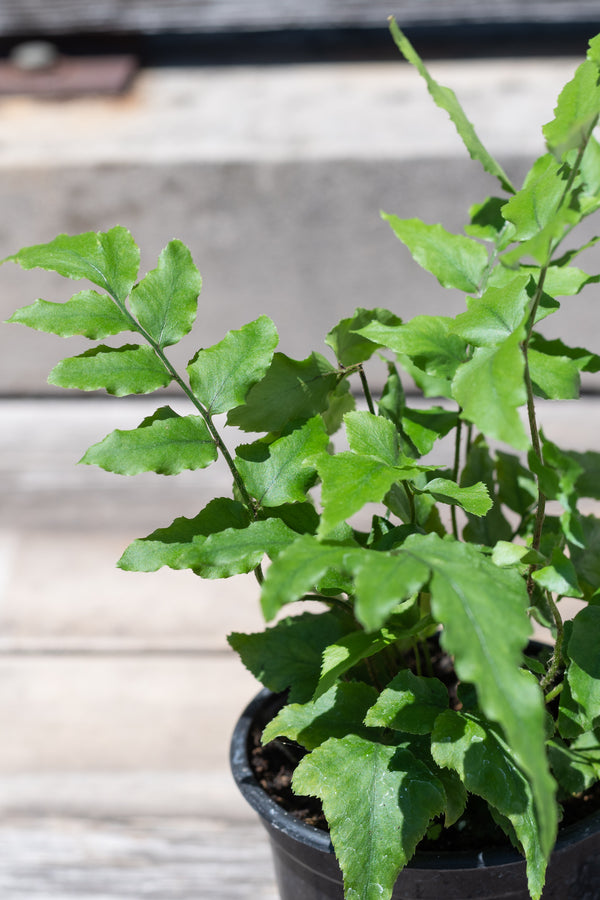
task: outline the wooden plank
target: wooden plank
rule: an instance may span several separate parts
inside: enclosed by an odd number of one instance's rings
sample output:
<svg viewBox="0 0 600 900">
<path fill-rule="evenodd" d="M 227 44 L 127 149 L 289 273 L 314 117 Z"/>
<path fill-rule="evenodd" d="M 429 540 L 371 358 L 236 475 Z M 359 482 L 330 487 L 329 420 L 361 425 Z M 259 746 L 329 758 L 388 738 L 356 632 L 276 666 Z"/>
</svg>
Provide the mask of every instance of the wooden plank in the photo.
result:
<svg viewBox="0 0 600 900">
<path fill-rule="evenodd" d="M 260 824 L 240 824 L 167 817 L 154 819 L 105 821 L 65 818 L 31 818 L 3 819 L 0 829 L 0 896 L 9 900 L 136 900 L 184 900 L 194 897 L 214 900 L 277 900 L 268 840 Z"/>
<path fill-rule="evenodd" d="M 0 34 L 97 32 L 122 33 L 130 32 L 231 31 L 334 27 L 383 26 L 391 12 L 404 26 L 461 23 L 471 24 L 537 22 L 548 24 L 599 21 L 597 0 L 519 0 L 397 0 L 392 4 L 387 0 L 254 0 L 250 3 L 246 0 L 117 0 L 89 3 L 73 0 L 4 0 L 0 9 Z"/>
</svg>

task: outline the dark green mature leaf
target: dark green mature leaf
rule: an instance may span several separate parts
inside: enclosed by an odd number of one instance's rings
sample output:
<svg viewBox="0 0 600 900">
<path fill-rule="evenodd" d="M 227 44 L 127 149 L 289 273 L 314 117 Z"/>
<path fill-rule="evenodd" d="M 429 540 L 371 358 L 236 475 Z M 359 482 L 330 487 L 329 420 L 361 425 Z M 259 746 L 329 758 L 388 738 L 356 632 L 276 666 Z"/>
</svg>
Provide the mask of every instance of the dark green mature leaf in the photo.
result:
<svg viewBox="0 0 600 900">
<path fill-rule="evenodd" d="M 463 531 L 463 539 L 475 543 L 493 546 L 500 540 L 512 540 L 513 529 L 503 514 L 496 493 L 496 485 L 494 476 L 495 464 L 485 440 L 480 434 L 471 444 L 468 451 L 466 463 L 461 474 L 461 486 L 467 486 L 483 482 L 493 503 L 487 514 L 483 517 L 468 515 L 468 522 Z"/>
<path fill-rule="evenodd" d="M 465 233 L 473 237 L 496 243 L 500 240 L 501 233 L 506 229 L 506 221 L 502 213 L 502 208 L 506 202 L 506 198 L 494 197 L 489 197 L 481 203 L 475 204 L 469 208 L 470 224 L 465 227 Z"/>
<path fill-rule="evenodd" d="M 600 520 L 592 515 L 579 518 L 579 524 L 583 535 L 579 546 L 573 542 L 569 544 L 569 552 L 570 558 L 576 570 L 580 586 L 583 590 L 585 599 L 590 600 L 594 594 L 600 587 Z"/>
<path fill-rule="evenodd" d="M 555 738 L 548 743 L 548 753 L 553 773 L 560 785 L 567 794 L 580 794 L 586 791 L 600 780 L 600 738 L 596 732 L 587 732 L 576 739 L 569 745 L 565 744 L 559 737 Z"/>
<path fill-rule="evenodd" d="M 330 612 L 320 614 L 308 613 L 283 619 L 274 626 L 253 634 L 232 633 L 228 637 L 229 644 L 240 656 L 244 665 L 264 686 L 275 692 L 290 689 L 289 703 L 306 703 L 312 696 L 317 685 L 320 670 L 322 653 L 326 646 L 340 637 L 346 631 L 340 615 Z"/>
<path fill-rule="evenodd" d="M 383 213 L 382 218 L 388 222 L 395 234 L 409 250 L 415 261 L 423 268 L 435 276 L 442 286 L 454 288 L 467 292 L 478 292 L 488 265 L 488 253 L 482 244 L 463 235 L 452 234 L 444 229 L 440 224 L 430 225 L 418 219 L 401 219 L 396 216 Z M 361 328 L 362 335 L 367 333 Z"/>
<path fill-rule="evenodd" d="M 379 347 L 377 343 L 367 339 L 355 332 L 372 321 L 377 321 L 393 327 L 401 324 L 401 319 L 385 309 L 377 308 L 370 310 L 362 308 L 357 308 L 352 317 L 341 320 L 327 335 L 325 343 L 332 348 L 340 364 L 344 366 L 352 366 L 368 360 Z"/>
<path fill-rule="evenodd" d="M 291 703 L 283 708 L 267 725 L 262 736 L 262 743 L 265 744 L 277 737 L 283 736 L 300 744 L 309 751 L 333 737 L 342 738 L 350 734 L 357 734 L 367 738 L 373 734 L 363 723 L 366 714 L 377 698 L 377 692 L 375 688 L 362 682 L 349 682 L 337 684 L 316 699 L 303 704 Z"/>
<path fill-rule="evenodd" d="M 411 858 L 431 819 L 443 811 L 446 801 L 443 786 L 426 765 L 407 749 L 374 742 L 353 734 L 340 738 L 331 738 L 304 757 L 295 771 L 293 783 L 294 792 L 321 797 L 336 855 L 344 875 L 345 897 L 363 900 L 390 900 L 398 873 Z"/>
<path fill-rule="evenodd" d="M 74 236 L 62 234 L 49 243 L 24 248 L 6 259 L 16 262 L 24 269 L 40 268 L 55 271 L 62 276 L 74 279 L 84 278 L 101 287 L 124 304 L 137 277 L 140 259 L 139 250 L 128 230 L 120 226 L 116 226 L 107 232 L 89 232 Z"/>
<path fill-rule="evenodd" d="M 423 62 L 393 18 L 390 23 L 390 29 L 396 44 L 403 55 L 417 70 L 425 80 L 429 91 L 436 105 L 447 112 L 472 159 L 479 162 L 487 173 L 497 178 L 504 190 L 514 194 L 514 189 L 508 177 L 499 164 L 484 147 L 452 90 L 437 83 L 428 71 Z"/>
<path fill-rule="evenodd" d="M 482 797 L 510 821 L 523 848 L 527 861 L 528 886 L 532 897 L 537 900 L 541 895 L 544 884 L 548 853 L 542 834 L 542 825 L 532 789 L 516 762 L 500 733 L 489 723 L 471 713 L 459 713 L 448 710 L 438 717 L 435 724 L 432 742 L 432 754 L 438 765 L 450 768 L 458 773 L 468 791 Z"/>
<path fill-rule="evenodd" d="M 315 416 L 302 426 L 269 444 L 260 441 L 250 445 L 242 445 L 237 448 L 236 465 L 250 494 L 263 506 L 268 507 L 278 506 L 285 503 L 302 502 L 306 500 L 306 492 L 314 483 L 317 471 L 311 461 L 314 456 L 324 451 L 330 441 L 320 416 Z"/>
<path fill-rule="evenodd" d="M 165 387 L 171 382 L 171 375 L 149 346 L 125 345 L 119 348 L 112 348 L 101 345 L 78 356 L 64 359 L 53 368 L 48 379 L 49 383 L 65 388 L 73 388 L 87 391 L 104 389 L 110 394 L 118 396 L 149 393 L 161 387 Z"/>
<path fill-rule="evenodd" d="M 529 469 L 525 468 L 519 458 L 515 455 L 499 451 L 496 456 L 496 465 L 499 501 L 522 517 L 526 515 L 537 498 L 537 490 L 535 479 Z"/>
<path fill-rule="evenodd" d="M 91 339 L 103 339 L 107 336 L 133 330 L 133 323 L 108 295 L 98 293 L 92 290 L 86 290 L 78 293 L 65 303 L 56 303 L 38 299 L 32 304 L 16 311 L 7 321 L 11 323 L 19 323 L 40 331 L 66 337 L 81 335 Z"/>
<path fill-rule="evenodd" d="M 133 288 L 130 298 L 130 306 L 139 323 L 160 348 L 175 344 L 191 330 L 196 314 L 198 297 L 202 284 L 201 277 L 192 259 L 191 253 L 181 241 L 173 240 L 163 250 L 160 255 L 157 268 L 150 272 Z"/>
<path fill-rule="evenodd" d="M 580 708 L 587 725 L 586 731 L 600 727 L 600 656 L 597 637 L 600 629 L 600 606 L 585 606 L 573 619 L 571 634 L 567 646 L 567 652 L 570 662 L 567 670 L 567 674 L 571 695 Z"/>
<path fill-rule="evenodd" d="M 600 89 L 598 63 L 589 58 L 578 67 L 572 80 L 565 85 L 560 94 L 554 112 L 556 117 L 542 128 L 549 150 L 560 160 L 571 148 L 580 147 L 592 131 L 600 112 Z"/>
<path fill-rule="evenodd" d="M 432 732 L 435 721 L 441 712 L 448 709 L 449 699 L 447 687 L 438 678 L 427 678 L 415 675 L 409 670 L 403 670 L 391 681 L 379 696 L 376 702 L 366 716 L 364 724 L 389 728 L 412 734 L 426 734 Z"/>
<path fill-rule="evenodd" d="M 167 407 L 159 411 L 160 417 L 153 417 L 135 429 L 126 431 L 117 429 L 101 441 L 88 449 L 81 460 L 83 464 L 97 465 L 104 469 L 118 474 L 129 475 L 150 471 L 165 475 L 176 474 L 184 470 L 204 468 L 217 458 L 217 449 L 205 424 L 199 416 L 180 416 Z"/>
<path fill-rule="evenodd" d="M 250 513 L 244 505 L 230 498 L 214 498 L 195 518 L 178 517 L 167 527 L 157 529 L 146 537 L 132 542 L 125 551 L 118 563 L 119 568 L 130 571 L 153 572 L 164 566 L 176 569 L 189 568 L 187 556 L 194 541 L 201 541 L 212 533 L 233 529 L 244 529 L 250 524 L 251 518 Z"/>
<path fill-rule="evenodd" d="M 529 601 L 524 581 L 516 571 L 498 568 L 472 545 L 441 540 L 437 535 L 411 535 L 403 545 L 404 551 L 420 558 L 430 567 L 432 574 L 430 585 L 432 614 L 437 621 L 444 624 L 441 640 L 444 649 L 454 657 L 457 674 L 462 681 L 476 685 L 481 708 L 487 717 L 501 726 L 517 763 L 523 770 L 531 784 L 541 825 L 541 842 L 544 854 L 549 854 L 556 832 L 556 813 L 553 782 L 548 771 L 544 748 L 545 732 L 545 708 L 537 682 L 521 669 L 522 651 L 528 640 L 531 629 L 527 611 Z"/>
<path fill-rule="evenodd" d="M 526 449 L 529 445 L 529 440 L 518 412 L 519 407 L 525 405 L 527 397 L 524 378 L 524 360 L 520 345 L 523 335 L 519 329 L 495 348 L 482 347 L 475 350 L 473 358 L 458 369 L 452 387 L 455 400 L 461 407 L 464 418 L 473 423 L 485 436 L 505 442 L 518 449 Z"/>
<path fill-rule="evenodd" d="M 199 351 L 187 367 L 193 392 L 212 415 L 226 412 L 242 404 L 250 388 L 263 377 L 272 361 L 274 350 L 278 342 L 278 335 L 274 323 L 266 316 L 262 316 L 239 329 L 228 332 L 224 339 L 210 348 Z"/>
<path fill-rule="evenodd" d="M 467 298 L 468 312 L 457 315 L 451 328 L 457 334 L 471 345 L 481 347 L 495 347 L 515 332 L 521 329 L 528 313 L 529 299 L 527 288 L 529 277 L 519 275 L 503 287 L 489 287 L 480 298 Z"/>
<path fill-rule="evenodd" d="M 335 390 L 338 380 L 338 373 L 325 358 L 315 352 L 303 361 L 293 360 L 280 353 L 276 353 L 264 378 L 252 387 L 246 397 L 245 404 L 228 411 L 228 423 L 247 431 L 280 433 L 291 423 L 305 421 L 328 408 L 331 393 Z"/>
</svg>

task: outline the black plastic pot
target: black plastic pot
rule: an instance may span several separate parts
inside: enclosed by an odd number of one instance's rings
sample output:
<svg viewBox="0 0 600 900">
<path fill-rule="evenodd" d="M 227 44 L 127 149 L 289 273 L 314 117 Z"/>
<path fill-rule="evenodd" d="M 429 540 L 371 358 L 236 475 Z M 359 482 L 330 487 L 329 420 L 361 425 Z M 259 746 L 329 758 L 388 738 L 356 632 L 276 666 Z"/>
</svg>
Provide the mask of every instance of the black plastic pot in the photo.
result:
<svg viewBox="0 0 600 900">
<path fill-rule="evenodd" d="M 281 900 L 343 900 L 342 876 L 327 833 L 300 821 L 270 799 L 257 781 L 249 764 L 249 744 L 252 725 L 264 726 L 278 708 L 278 697 L 265 689 L 245 709 L 237 724 L 232 738 L 230 759 L 233 775 L 241 793 L 258 814 L 269 835 Z M 525 862 L 515 851 L 498 849 L 480 853 L 418 853 L 400 875 L 393 891 L 393 900 L 530 900 L 526 885 Z M 551 859 L 542 900 L 600 900 L 600 811 L 561 832 Z"/>
</svg>

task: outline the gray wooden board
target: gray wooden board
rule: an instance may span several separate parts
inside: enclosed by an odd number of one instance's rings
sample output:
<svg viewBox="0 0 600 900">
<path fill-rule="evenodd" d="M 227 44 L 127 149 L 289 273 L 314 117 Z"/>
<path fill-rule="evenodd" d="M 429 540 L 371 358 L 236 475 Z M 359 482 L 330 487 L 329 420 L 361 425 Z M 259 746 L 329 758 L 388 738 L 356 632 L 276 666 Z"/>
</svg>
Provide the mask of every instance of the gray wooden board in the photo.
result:
<svg viewBox="0 0 600 900">
<path fill-rule="evenodd" d="M 419 24 L 535 22 L 548 23 L 598 20 L 599 12 L 597 0 L 515 0 L 396 0 L 392 3 L 386 0 L 230 0 L 111 0 L 83 3 L 78 0 L 4 0 L 0 8 L 0 34 L 76 32 L 80 31 L 141 32 L 234 30 L 345 26 L 383 26 L 391 13 L 404 25 Z"/>
<path fill-rule="evenodd" d="M 207 820 L 168 818 L 97 820 L 70 818 L 26 818 L 3 819 L 0 825 L 0 896 L 5 900 L 258 900 L 277 900 L 268 840 L 258 821 L 252 825 Z"/>
</svg>

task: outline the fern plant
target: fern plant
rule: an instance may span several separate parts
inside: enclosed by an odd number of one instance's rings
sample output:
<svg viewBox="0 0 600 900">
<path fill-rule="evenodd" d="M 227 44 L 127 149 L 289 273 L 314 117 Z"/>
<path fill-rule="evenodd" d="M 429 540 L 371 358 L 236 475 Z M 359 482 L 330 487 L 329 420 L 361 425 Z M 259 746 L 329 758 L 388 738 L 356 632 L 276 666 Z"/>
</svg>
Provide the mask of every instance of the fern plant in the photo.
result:
<svg viewBox="0 0 600 900">
<path fill-rule="evenodd" d="M 327 350 L 296 361 L 277 351 L 275 324 L 264 315 L 196 353 L 183 372 L 174 368 L 167 350 L 192 329 L 201 279 L 188 249 L 175 239 L 164 249 L 154 270 L 139 278 L 139 250 L 126 228 L 56 238 L 8 257 L 25 269 L 41 268 L 93 284 L 62 304 L 36 300 L 8 320 L 60 336 L 83 335 L 95 342 L 130 331 L 134 342 L 115 347 L 100 343 L 81 355 L 64 359 L 51 371 L 49 382 L 64 388 L 131 396 L 177 386 L 189 403 L 189 414 L 177 414 L 165 401 L 134 430 L 115 431 L 90 448 L 81 461 L 125 476 L 148 471 L 166 475 L 208 467 L 221 454 L 231 473 L 232 495 L 215 498 L 193 518 L 166 523 L 126 548 L 117 565 L 132 572 L 187 568 L 206 579 L 252 572 L 261 585 L 261 607 L 268 625 L 263 632 L 228 637 L 245 664 L 269 689 L 289 692 L 286 705 L 268 725 L 262 739 L 289 738 L 307 750 L 294 774 L 294 791 L 321 799 L 349 899 L 389 900 L 396 878 L 433 822 L 448 827 L 462 818 L 470 796 L 478 796 L 526 859 L 530 895 L 540 898 L 563 801 L 591 788 L 600 778 L 600 565 L 600 517 L 578 511 L 580 497 L 600 498 L 600 454 L 559 448 L 539 428 L 536 400 L 578 398 L 581 372 L 600 372 L 598 354 L 543 337 L 537 326 L 560 309 L 559 301 L 600 280 L 575 264 L 582 249 L 572 237 L 577 226 L 600 208 L 600 144 L 593 135 L 600 111 L 600 35 L 591 41 L 587 57 L 559 96 L 554 119 L 543 128 L 548 151 L 534 162 L 519 190 L 484 148 L 452 92 L 437 83 L 393 20 L 391 31 L 402 54 L 423 76 L 434 101 L 448 113 L 472 157 L 498 182 L 498 193 L 472 205 L 463 235 L 413 218 L 382 216 L 416 260 L 444 286 L 466 293 L 466 309 L 455 317 L 422 315 L 404 322 L 398 310 L 360 308 L 327 332 Z M 430 649 L 434 634 L 453 663 L 460 687 L 454 697 L 432 669 Z M 555 642 L 546 654 L 527 655 L 533 620 L 548 628 Z M 369 389 L 369 364 L 383 356 L 389 376 L 379 399 Z M 446 465 L 431 461 L 430 453 L 443 437 L 454 446 Z M 399 370 L 412 380 L 427 402 L 410 406 Z M 319 600 L 319 609 L 280 618 L 288 603 Z M 583 607 L 572 621 L 563 621 L 560 599 L 580 598 Z M 356 515 L 378 503 L 367 527 Z M 343 433 L 346 449 L 334 449 L 332 434 Z M 249 440 L 232 448 L 240 429 Z"/>
</svg>

